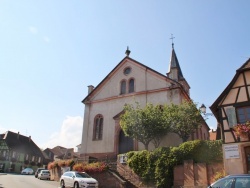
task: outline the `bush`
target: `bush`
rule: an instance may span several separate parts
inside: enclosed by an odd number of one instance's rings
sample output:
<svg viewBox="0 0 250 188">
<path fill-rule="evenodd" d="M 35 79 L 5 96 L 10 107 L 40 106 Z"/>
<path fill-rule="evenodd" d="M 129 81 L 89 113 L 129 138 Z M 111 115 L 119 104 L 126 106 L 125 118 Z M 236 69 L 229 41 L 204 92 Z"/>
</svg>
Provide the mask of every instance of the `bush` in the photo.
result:
<svg viewBox="0 0 250 188">
<path fill-rule="evenodd" d="M 96 162 L 92 163 L 78 163 L 73 166 L 73 170 L 81 172 L 82 171 L 89 173 L 100 173 L 106 171 L 108 168 L 107 164 L 103 162 Z"/>
<path fill-rule="evenodd" d="M 212 141 L 197 140 L 193 141 L 186 142 L 177 147 L 164 147 L 158 148 L 151 152 L 147 151 L 143 151 L 131 152 L 127 153 L 128 158 L 127 163 L 130 168 L 146 182 L 150 181 L 155 183 L 159 188 L 170 187 L 173 185 L 173 170 L 174 166 L 182 164 L 184 160 L 192 160 L 195 162 L 204 163 L 208 163 L 219 162 L 223 160 L 222 147 L 222 141 Z"/>
</svg>

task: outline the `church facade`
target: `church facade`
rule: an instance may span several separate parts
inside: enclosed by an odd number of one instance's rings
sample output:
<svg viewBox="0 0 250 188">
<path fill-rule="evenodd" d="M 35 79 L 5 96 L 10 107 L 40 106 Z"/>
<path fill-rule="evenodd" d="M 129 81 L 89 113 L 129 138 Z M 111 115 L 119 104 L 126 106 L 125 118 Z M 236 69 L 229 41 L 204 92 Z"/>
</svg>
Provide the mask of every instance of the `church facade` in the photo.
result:
<svg viewBox="0 0 250 188">
<path fill-rule="evenodd" d="M 123 112 L 123 108 L 125 104 L 134 104 L 138 102 L 142 108 L 148 103 L 157 104 L 171 104 L 169 103 L 179 104 L 186 100 L 190 100 L 189 91 L 190 87 L 183 75 L 172 43 L 172 52 L 170 60 L 169 69 L 166 76 L 129 57 L 130 52 L 127 48 L 126 55 L 108 75 L 95 87 L 91 85 L 88 88 L 88 94 L 82 101 L 85 106 L 81 148 L 81 156 L 89 156 L 97 158 L 106 158 L 104 157 L 114 158 L 119 154 L 134 150 L 141 150 L 145 149 L 142 143 L 125 136 L 119 124 L 120 116 Z M 190 140 L 199 139 L 209 140 L 209 128 L 204 120 L 204 124 L 191 135 L 190 136 Z M 182 143 L 182 139 L 176 134 L 170 132 L 163 140 L 159 146 L 176 146 Z M 149 144 L 149 150 L 154 149 L 153 144 Z"/>
</svg>

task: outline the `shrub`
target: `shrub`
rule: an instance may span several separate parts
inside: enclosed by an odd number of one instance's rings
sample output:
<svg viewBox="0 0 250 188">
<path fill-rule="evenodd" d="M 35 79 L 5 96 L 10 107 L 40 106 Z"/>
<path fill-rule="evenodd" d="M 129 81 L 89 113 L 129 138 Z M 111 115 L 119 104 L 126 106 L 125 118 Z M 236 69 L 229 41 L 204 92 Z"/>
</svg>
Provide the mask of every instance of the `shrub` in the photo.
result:
<svg viewBox="0 0 250 188">
<path fill-rule="evenodd" d="M 217 180 L 222 178 L 226 176 L 226 175 L 225 171 L 221 171 L 223 172 L 217 172 L 214 177 L 214 181 L 218 181 Z"/>
<path fill-rule="evenodd" d="M 106 171 L 108 168 L 107 164 L 103 162 L 96 162 L 92 163 L 78 163 L 73 166 L 73 170 L 81 172 L 82 171 L 89 173 L 98 173 L 96 172 L 100 173 Z"/>
<path fill-rule="evenodd" d="M 58 166 L 63 167 L 67 166 L 66 165 L 66 164 L 65 160 L 61 160 L 58 162 Z"/>
<path fill-rule="evenodd" d="M 173 169 L 175 165 L 183 164 L 183 160 L 192 160 L 195 162 L 203 163 L 207 163 L 218 162 L 223 160 L 222 149 L 222 141 L 212 141 L 194 140 L 196 141 L 191 141 L 183 143 L 178 147 L 164 147 L 158 148 L 151 152 L 147 151 L 143 151 L 131 152 L 127 153 L 128 158 L 127 163 L 133 170 L 136 174 L 140 176 L 144 181 L 151 181 L 155 183 L 159 188 L 171 187 L 173 184 Z"/>
</svg>

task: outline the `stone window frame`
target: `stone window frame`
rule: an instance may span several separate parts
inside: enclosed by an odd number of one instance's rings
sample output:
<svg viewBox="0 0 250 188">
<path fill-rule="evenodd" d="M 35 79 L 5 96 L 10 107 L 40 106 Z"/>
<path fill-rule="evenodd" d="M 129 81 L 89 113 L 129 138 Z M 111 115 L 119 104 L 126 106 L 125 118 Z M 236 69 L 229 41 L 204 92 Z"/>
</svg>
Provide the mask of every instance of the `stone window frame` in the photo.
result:
<svg viewBox="0 0 250 188">
<path fill-rule="evenodd" d="M 103 136 L 103 122 L 104 120 L 103 115 L 99 114 L 97 115 L 96 115 L 94 119 L 93 134 L 93 140 L 102 140 Z"/>
<path fill-rule="evenodd" d="M 135 92 L 135 79 L 133 77 L 129 79 L 128 82 L 128 93 L 132 93 Z M 131 81 L 133 81 L 132 85 L 131 82 Z"/>
<path fill-rule="evenodd" d="M 122 81 L 121 79 L 120 86 L 120 95 L 126 94 L 127 88 L 127 82 L 124 78 Z"/>
</svg>

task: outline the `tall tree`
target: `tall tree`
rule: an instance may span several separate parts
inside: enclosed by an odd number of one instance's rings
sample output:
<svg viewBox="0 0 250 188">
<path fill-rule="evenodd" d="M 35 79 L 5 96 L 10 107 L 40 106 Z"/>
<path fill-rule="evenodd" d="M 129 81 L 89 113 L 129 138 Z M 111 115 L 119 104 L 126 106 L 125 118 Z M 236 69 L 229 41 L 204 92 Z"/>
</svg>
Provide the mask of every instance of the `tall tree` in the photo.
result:
<svg viewBox="0 0 250 188">
<path fill-rule="evenodd" d="M 165 117 L 164 114 L 164 107 L 157 105 L 155 106 L 151 104 L 147 104 L 144 108 L 140 108 L 140 106 L 137 102 L 135 108 L 131 105 L 126 105 L 124 108 L 125 112 L 121 117 L 120 125 L 124 132 L 126 136 L 128 136 L 136 139 L 142 143 L 144 144 L 146 150 L 148 150 L 148 146 L 151 141 L 156 146 L 154 147 L 158 147 L 160 143 L 162 137 L 166 135 L 170 131 L 170 127 L 171 125 Z"/>
<path fill-rule="evenodd" d="M 163 112 L 165 112 L 165 116 L 171 121 L 171 132 L 173 132 L 179 135 L 183 142 L 186 142 L 190 136 L 196 129 L 200 127 L 202 122 L 204 121 L 201 115 L 199 110 L 197 109 L 197 105 L 191 101 L 186 101 L 181 104 L 178 105 L 174 104 L 169 105 L 169 107 Z"/>
</svg>

